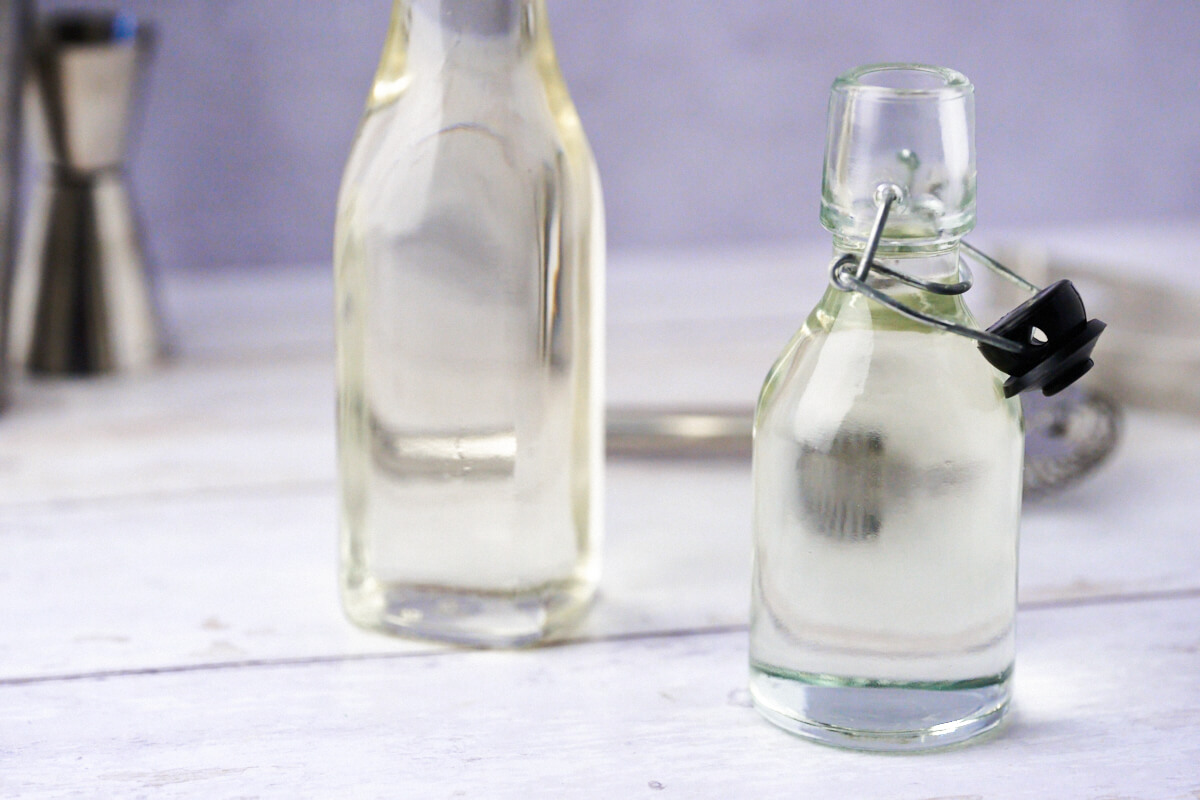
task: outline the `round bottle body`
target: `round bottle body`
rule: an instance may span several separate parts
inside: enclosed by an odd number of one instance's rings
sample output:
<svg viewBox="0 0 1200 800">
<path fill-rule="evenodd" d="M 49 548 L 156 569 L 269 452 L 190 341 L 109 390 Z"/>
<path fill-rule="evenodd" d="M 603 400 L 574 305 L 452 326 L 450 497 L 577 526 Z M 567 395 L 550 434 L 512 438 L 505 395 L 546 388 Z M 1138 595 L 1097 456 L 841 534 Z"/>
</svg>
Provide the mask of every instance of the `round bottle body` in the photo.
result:
<svg viewBox="0 0 1200 800">
<path fill-rule="evenodd" d="M 969 340 L 909 320 L 864 296 L 831 288 L 769 374 L 758 405 L 754 444 L 754 560 L 751 635 L 751 691 L 757 708 L 770 720 L 790 731 L 828 743 L 863 749 L 915 749 L 959 742 L 997 724 L 1007 708 L 1012 667 L 1023 441 L 1020 402 L 1003 397 L 1002 380 Z M 892 285 L 888 290 L 909 303 L 964 324 L 974 324 L 961 298 L 940 297 Z M 905 258 L 892 265 L 905 270 Z"/>
</svg>

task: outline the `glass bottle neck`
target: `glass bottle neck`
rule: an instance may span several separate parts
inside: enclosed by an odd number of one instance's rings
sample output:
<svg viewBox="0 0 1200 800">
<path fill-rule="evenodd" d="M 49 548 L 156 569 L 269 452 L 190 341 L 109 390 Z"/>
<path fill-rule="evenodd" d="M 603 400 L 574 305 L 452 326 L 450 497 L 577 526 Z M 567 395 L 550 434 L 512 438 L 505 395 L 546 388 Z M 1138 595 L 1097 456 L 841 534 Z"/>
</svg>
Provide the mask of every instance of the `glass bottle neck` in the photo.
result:
<svg viewBox="0 0 1200 800">
<path fill-rule="evenodd" d="M 411 23 L 411 40 L 420 44 L 440 44 L 443 52 L 452 59 L 455 51 L 466 44 L 468 50 L 472 44 L 516 51 L 527 49 L 544 17 L 544 0 L 396 0 L 392 14 L 407 17 Z"/>
<path fill-rule="evenodd" d="M 844 290 L 830 283 L 816 311 L 830 324 L 835 317 L 842 326 L 878 329 L 935 330 L 875 301 L 867 295 L 853 290 Z M 961 280 L 959 243 L 957 239 L 947 246 L 916 251 L 901 252 L 894 248 L 880 248 L 873 261 L 885 267 L 921 280 L 943 283 L 954 283 Z M 966 294 L 943 295 L 918 288 L 880 273 L 872 273 L 868 280 L 874 289 L 924 313 L 966 326 L 979 327 L 966 302 Z M 850 254 L 859 259 L 862 254 L 862 241 L 849 243 L 855 246 L 845 247 L 846 241 L 835 241 L 834 259 Z"/>
<path fill-rule="evenodd" d="M 956 239 L 948 243 L 943 243 L 933 246 L 914 248 L 894 248 L 880 247 L 877 251 L 874 260 L 883 265 L 921 279 L 951 282 L 959 280 L 959 240 Z M 857 258 L 861 258 L 864 243 L 860 240 L 846 239 L 835 236 L 834 246 L 835 258 L 851 253 Z"/>
<path fill-rule="evenodd" d="M 438 75 L 447 70 L 504 73 L 531 63 L 539 52 L 551 47 L 545 21 L 544 0 L 394 0 L 391 22 L 372 97 L 373 104 L 380 104 L 396 97 L 420 74 Z"/>
</svg>

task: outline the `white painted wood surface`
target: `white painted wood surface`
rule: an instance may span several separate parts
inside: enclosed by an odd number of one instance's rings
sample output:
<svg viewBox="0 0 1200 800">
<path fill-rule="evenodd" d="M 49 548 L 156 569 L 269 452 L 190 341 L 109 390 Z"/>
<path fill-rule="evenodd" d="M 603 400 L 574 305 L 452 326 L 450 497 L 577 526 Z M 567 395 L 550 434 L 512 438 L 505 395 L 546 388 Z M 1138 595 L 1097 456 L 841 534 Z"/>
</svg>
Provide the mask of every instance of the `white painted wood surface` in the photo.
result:
<svg viewBox="0 0 1200 800">
<path fill-rule="evenodd" d="M 177 357 L 160 371 L 121 380 L 24 382 L 0 424 L 0 797 L 456 797 L 768 797 L 772 796 L 1200 798 L 1200 420 L 1132 411 L 1118 455 L 1090 480 L 1026 511 L 1023 530 L 1017 715 L 1000 734 L 978 745 L 916 758 L 842 753 L 795 740 L 756 718 L 743 694 L 749 555 L 749 468 L 742 462 L 610 462 L 606 567 L 601 598 L 584 625 L 559 646 L 522 653 L 468 653 L 364 633 L 343 622 L 336 599 L 330 287 L 326 269 L 278 268 L 163 278 Z M 610 273 L 610 393 L 615 403 L 748 405 L 766 368 L 820 289 L 823 253 L 786 250 L 697 255 L 661 254 L 615 263 Z M 1104 252 L 1120 260 L 1157 257 L 1154 246 L 1200 246 L 1200 233 L 1110 238 Z"/>
<path fill-rule="evenodd" d="M 937 798 L 1194 798 L 1200 790 L 1197 673 L 1200 667 L 1200 598 L 1037 610 L 1021 613 L 1015 714 L 998 733 L 964 748 L 918 756 L 847 753 L 799 741 L 763 722 L 747 704 L 744 631 L 626 638 L 525 652 L 458 652 L 134 675 L 0 686 L 0 748 L 6 763 L 0 781 L 4 796 L 77 795 L 88 797 L 579 797 L 583 798 L 888 797 L 918 800 Z"/>
<path fill-rule="evenodd" d="M 335 510 L 331 480 L 276 488 L 242 488 L 0 507 L 1 678 L 408 650 L 413 645 L 359 632 L 342 621 L 334 580 Z M 608 472 L 608 529 L 603 597 L 577 635 L 582 638 L 742 625 L 748 612 L 749 466 L 739 463 L 663 463 L 614 462 Z M 1022 548 L 1021 598 L 1029 605 L 1102 597 L 1200 591 L 1200 544 L 1192 508 L 1200 453 L 1200 425 L 1134 417 L 1128 436 L 1140 446 L 1123 448 L 1099 476 L 1052 501 L 1031 507 L 1025 517 Z M 1130 487 L 1137 488 L 1139 502 L 1128 502 Z"/>
</svg>

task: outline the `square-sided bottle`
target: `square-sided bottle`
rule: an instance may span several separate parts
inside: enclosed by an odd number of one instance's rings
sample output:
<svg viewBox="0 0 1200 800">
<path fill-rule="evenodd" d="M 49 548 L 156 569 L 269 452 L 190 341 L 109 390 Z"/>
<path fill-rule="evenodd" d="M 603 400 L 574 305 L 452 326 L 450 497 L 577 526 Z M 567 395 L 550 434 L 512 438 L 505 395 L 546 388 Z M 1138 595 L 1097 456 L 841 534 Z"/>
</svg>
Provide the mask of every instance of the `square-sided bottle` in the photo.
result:
<svg viewBox="0 0 1200 800">
<path fill-rule="evenodd" d="M 480 646 L 525 646 L 551 636 L 579 617 L 596 589 L 603 506 L 603 211 L 596 166 L 558 67 L 542 0 L 395 0 L 389 37 L 343 181 L 338 207 L 336 249 L 341 587 L 345 612 L 356 624 L 395 633 Z"/>
</svg>

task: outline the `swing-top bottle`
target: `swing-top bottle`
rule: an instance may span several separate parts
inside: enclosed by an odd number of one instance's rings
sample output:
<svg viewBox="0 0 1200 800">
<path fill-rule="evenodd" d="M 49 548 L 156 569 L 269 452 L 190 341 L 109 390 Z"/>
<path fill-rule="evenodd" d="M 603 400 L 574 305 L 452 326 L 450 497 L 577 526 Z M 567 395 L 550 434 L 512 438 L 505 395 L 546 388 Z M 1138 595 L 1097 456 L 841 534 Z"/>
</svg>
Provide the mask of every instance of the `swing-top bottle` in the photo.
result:
<svg viewBox="0 0 1200 800">
<path fill-rule="evenodd" d="M 857 291 L 832 284 L 768 374 L 757 408 L 754 447 L 754 554 L 751 635 L 751 693 L 759 712 L 785 729 L 823 742 L 864 749 L 912 749 L 958 742 L 996 725 L 1007 709 L 1012 668 L 1023 441 L 1020 401 L 1004 397 L 1004 376 L 986 361 L 973 341 L 913 320 Z M 820 220 L 833 235 L 834 259 L 860 259 L 884 203 L 889 206 L 872 263 L 930 283 L 955 283 L 959 275 L 959 240 L 974 224 L 973 87 L 960 73 L 932 66 L 886 64 L 855 69 L 836 80 L 831 95 Z M 871 286 L 910 307 L 960 325 L 975 326 L 962 294 L 938 294 L 876 272 L 867 279 Z"/>
</svg>

